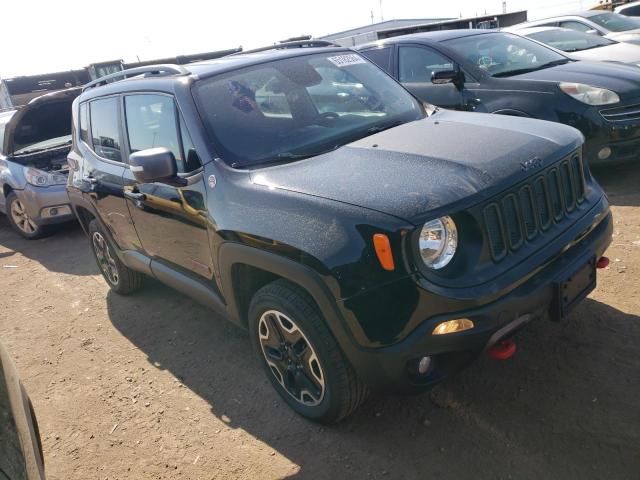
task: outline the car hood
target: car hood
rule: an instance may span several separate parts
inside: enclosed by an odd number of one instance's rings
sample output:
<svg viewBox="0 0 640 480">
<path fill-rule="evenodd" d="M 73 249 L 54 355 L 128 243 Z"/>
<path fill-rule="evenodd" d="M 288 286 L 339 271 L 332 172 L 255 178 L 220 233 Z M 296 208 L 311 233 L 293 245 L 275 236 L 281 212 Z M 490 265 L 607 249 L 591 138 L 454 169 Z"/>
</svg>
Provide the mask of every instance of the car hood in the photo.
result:
<svg viewBox="0 0 640 480">
<path fill-rule="evenodd" d="M 251 181 L 269 188 L 282 189 L 334 200 L 375 210 L 411 221 L 452 208 L 462 208 L 462 204 L 471 204 L 494 194 L 533 173 L 533 169 L 542 168 L 581 146 L 582 135 L 571 127 L 544 121 L 507 116 L 439 110 L 429 118 L 405 124 L 367 137 L 320 156 L 279 166 L 258 169 L 251 172 Z"/>
<path fill-rule="evenodd" d="M 636 43 L 640 40 L 640 29 L 633 29 L 628 31 L 618 32 L 611 32 L 606 35 L 606 37 L 617 41 L 623 42 L 628 41 Z"/>
<path fill-rule="evenodd" d="M 559 82 L 570 82 L 581 83 L 611 90 L 619 94 L 622 99 L 640 97 L 640 69 L 635 66 L 607 62 L 585 61 L 577 61 L 515 76 L 507 78 L 515 79 L 540 80 Z"/>
<path fill-rule="evenodd" d="M 71 116 L 72 102 L 81 92 L 81 88 L 77 87 L 50 93 L 34 98 L 27 104 L 18 108 L 6 125 L 2 151 L 8 156 L 12 156 L 18 148 L 22 139 L 31 138 L 36 138 L 40 141 L 61 136 L 63 129 L 67 134 L 71 134 Z"/>
<path fill-rule="evenodd" d="M 619 43 L 581 51 L 573 52 L 566 53 L 577 60 L 590 61 L 599 61 L 620 62 L 634 64 L 640 64 L 640 46 L 623 42 Z"/>
</svg>

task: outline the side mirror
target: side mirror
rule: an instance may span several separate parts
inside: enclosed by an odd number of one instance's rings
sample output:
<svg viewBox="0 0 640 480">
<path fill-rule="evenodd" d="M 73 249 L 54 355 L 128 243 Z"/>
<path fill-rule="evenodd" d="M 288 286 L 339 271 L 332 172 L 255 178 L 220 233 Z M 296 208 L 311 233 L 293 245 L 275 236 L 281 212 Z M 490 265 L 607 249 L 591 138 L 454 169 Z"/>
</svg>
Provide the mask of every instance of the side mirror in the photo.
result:
<svg viewBox="0 0 640 480">
<path fill-rule="evenodd" d="M 591 30 L 586 30 L 585 33 L 588 34 L 597 35 L 601 35 L 600 32 L 594 29 L 589 29 Z"/>
<path fill-rule="evenodd" d="M 177 178 L 177 163 L 173 154 L 169 149 L 162 147 L 157 147 L 136 152 L 130 155 L 129 160 L 130 168 L 136 180 L 141 183 L 166 182 L 170 182 Z"/>
<path fill-rule="evenodd" d="M 464 85 L 465 79 L 464 73 L 460 70 L 447 70 L 434 72 L 433 71 L 431 79 L 432 83 L 438 85 L 452 83 L 459 89 L 462 89 Z"/>
</svg>

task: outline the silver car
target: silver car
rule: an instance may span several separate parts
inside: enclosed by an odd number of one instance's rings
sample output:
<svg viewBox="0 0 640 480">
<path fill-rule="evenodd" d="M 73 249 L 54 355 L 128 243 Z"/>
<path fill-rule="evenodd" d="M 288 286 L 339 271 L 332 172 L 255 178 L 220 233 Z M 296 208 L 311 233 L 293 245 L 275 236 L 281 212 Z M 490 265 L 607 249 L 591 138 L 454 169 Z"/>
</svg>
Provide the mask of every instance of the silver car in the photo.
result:
<svg viewBox="0 0 640 480">
<path fill-rule="evenodd" d="M 561 51 L 573 59 L 588 61 L 610 61 L 621 62 L 640 66 L 640 45 L 619 42 L 595 35 L 558 27 L 536 27 L 522 28 L 512 27 L 505 30 L 527 37 Z"/>
<path fill-rule="evenodd" d="M 17 109 L 0 112 L 0 211 L 8 216 L 9 222 L 16 232 L 28 239 L 38 238 L 46 234 L 50 226 L 75 219 L 70 206 L 65 187 L 69 169 L 66 157 L 71 145 L 71 104 L 80 92 L 77 88 L 47 94 L 32 100 L 26 105 Z"/>
<path fill-rule="evenodd" d="M 566 28 L 581 31 L 585 33 L 599 35 L 616 41 L 640 44 L 640 20 L 615 13 L 598 10 L 592 10 L 561 16 L 553 17 L 532 21 L 520 25 L 520 27 L 547 26 Z"/>
</svg>

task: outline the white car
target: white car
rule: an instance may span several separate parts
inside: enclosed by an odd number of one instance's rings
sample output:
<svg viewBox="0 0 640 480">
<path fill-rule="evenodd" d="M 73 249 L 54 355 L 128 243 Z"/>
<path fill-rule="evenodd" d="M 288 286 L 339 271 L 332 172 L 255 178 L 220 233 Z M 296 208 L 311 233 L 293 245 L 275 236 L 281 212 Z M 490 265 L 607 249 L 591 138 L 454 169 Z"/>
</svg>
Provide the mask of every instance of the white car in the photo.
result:
<svg viewBox="0 0 640 480">
<path fill-rule="evenodd" d="M 616 41 L 640 44 L 640 19 L 625 16 L 618 13 L 595 10 L 548 18 L 529 22 L 519 25 L 519 28 L 539 26 L 560 27 L 584 32 L 585 33 L 599 35 Z"/>
<path fill-rule="evenodd" d="M 616 7 L 614 11 L 622 15 L 633 17 L 640 17 L 640 1 L 635 1 Z"/>
<path fill-rule="evenodd" d="M 531 27 L 529 28 L 518 28 L 504 29 L 513 33 L 530 38 L 562 52 L 573 59 L 591 61 L 616 61 L 640 66 L 640 45 L 614 41 L 610 39 L 565 28 L 551 27 Z"/>
</svg>

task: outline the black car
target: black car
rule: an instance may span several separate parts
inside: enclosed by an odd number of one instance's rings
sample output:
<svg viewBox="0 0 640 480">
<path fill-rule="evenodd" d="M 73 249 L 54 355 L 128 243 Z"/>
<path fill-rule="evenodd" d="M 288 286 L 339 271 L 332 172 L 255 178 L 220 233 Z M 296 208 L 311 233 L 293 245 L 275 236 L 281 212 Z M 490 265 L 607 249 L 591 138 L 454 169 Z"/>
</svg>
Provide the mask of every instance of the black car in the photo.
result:
<svg viewBox="0 0 640 480">
<path fill-rule="evenodd" d="M 376 63 L 401 82 L 408 90 L 421 99 L 444 108 L 530 117 L 564 123 L 580 130 L 585 136 L 584 158 L 590 163 L 637 158 L 640 145 L 640 69 L 635 66 L 612 63 L 575 61 L 534 41 L 506 32 L 475 30 L 452 30 L 416 34 L 392 38 L 359 47 L 360 52 Z"/>
<path fill-rule="evenodd" d="M 364 399 L 369 387 L 409 391 L 425 390 L 488 350 L 493 352 L 526 323 L 546 315 L 559 320 L 595 286 L 595 266 L 611 240 L 612 220 L 607 199 L 582 160 L 582 136 L 573 128 L 538 120 L 427 109 L 382 70 L 351 50 L 315 42 L 297 43 L 185 66 L 154 66 L 122 72 L 91 83 L 74 103 L 74 142 L 68 159 L 72 169 L 67 190 L 73 207 L 88 236 L 103 274 L 113 291 L 127 295 L 141 286 L 145 274 L 182 291 L 248 329 L 255 350 L 276 390 L 296 412 L 321 422 L 337 421 L 352 412 Z"/>
<path fill-rule="evenodd" d="M 14 365 L 4 347 L 0 343 L 0 480 L 41 480 L 45 479 L 41 439 L 34 411 L 28 396 L 19 378 Z"/>
</svg>

